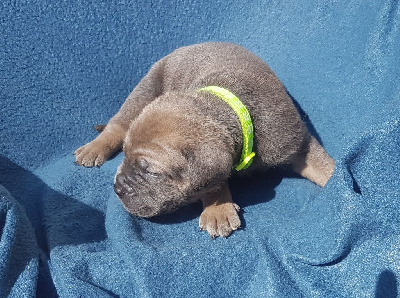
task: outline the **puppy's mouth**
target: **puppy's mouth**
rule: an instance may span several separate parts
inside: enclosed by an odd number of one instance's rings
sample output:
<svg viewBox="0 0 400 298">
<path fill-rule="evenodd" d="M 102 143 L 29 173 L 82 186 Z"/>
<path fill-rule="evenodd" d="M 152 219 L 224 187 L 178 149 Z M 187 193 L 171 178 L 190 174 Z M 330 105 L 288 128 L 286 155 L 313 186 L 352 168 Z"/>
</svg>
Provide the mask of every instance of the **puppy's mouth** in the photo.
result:
<svg viewBox="0 0 400 298">
<path fill-rule="evenodd" d="M 126 201 L 121 199 L 121 201 L 125 209 L 131 214 L 136 216 L 146 218 L 150 218 L 159 215 L 159 213 L 152 208 L 148 206 L 144 205 L 139 206 L 130 204 L 130 202 L 126 202 Z"/>
<path fill-rule="evenodd" d="M 173 199 L 161 202 L 157 202 L 157 199 L 141 198 L 140 196 L 129 183 L 129 179 L 124 175 L 120 174 L 116 176 L 114 186 L 114 190 L 126 210 L 130 213 L 136 216 L 147 218 L 153 217 L 164 214 L 170 213 L 178 209 L 179 207 Z"/>
<path fill-rule="evenodd" d="M 148 218 L 154 217 L 165 214 L 171 213 L 178 209 L 178 206 L 172 202 L 165 202 L 159 206 L 153 206 L 149 205 L 138 199 L 131 196 L 118 197 L 126 210 L 131 214 L 139 217 Z"/>
</svg>

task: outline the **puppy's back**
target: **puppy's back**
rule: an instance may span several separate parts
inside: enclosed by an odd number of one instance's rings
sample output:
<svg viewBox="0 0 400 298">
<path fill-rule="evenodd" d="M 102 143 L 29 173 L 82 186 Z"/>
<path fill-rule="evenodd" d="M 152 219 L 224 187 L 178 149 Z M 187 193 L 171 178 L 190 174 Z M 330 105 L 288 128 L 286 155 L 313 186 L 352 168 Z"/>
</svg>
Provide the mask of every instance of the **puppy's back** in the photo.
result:
<svg viewBox="0 0 400 298">
<path fill-rule="evenodd" d="M 258 153 L 256 160 L 261 160 L 263 165 L 274 166 L 287 163 L 306 146 L 309 140 L 309 134 L 284 86 L 265 62 L 259 57 L 242 47 L 234 44 L 222 42 L 209 42 L 180 48 L 165 57 L 163 87 L 167 91 L 195 92 L 198 88 L 211 85 L 217 85 L 228 89 L 238 96 L 248 109 L 252 117 L 255 130 L 255 149 Z M 216 115 L 219 119 L 222 115 Z M 208 113 L 213 113 L 210 109 Z"/>
<path fill-rule="evenodd" d="M 262 78 L 274 79 L 272 83 L 279 83 L 279 80 L 275 80 L 274 74 L 265 62 L 257 56 L 244 48 L 235 44 L 224 42 L 207 42 L 179 48 L 165 57 L 164 80 L 164 87 L 166 91 L 184 91 L 188 89 L 201 87 L 207 84 L 230 85 L 233 88 L 237 89 L 245 86 L 252 82 L 255 83 L 253 87 L 257 87 L 257 83 L 263 82 Z M 250 77 L 259 79 L 253 80 L 245 80 Z M 247 86 L 248 89 L 253 86 Z"/>
</svg>

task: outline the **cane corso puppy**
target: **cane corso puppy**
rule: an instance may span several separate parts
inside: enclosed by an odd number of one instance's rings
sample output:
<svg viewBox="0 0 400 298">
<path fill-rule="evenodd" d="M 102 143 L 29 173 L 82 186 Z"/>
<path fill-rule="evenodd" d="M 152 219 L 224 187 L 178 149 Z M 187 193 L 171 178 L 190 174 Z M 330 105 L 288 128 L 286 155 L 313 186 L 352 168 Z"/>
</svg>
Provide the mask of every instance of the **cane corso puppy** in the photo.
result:
<svg viewBox="0 0 400 298">
<path fill-rule="evenodd" d="M 218 236 L 227 237 L 241 225 L 238 213 L 239 207 L 233 202 L 227 181 L 232 173 L 237 172 L 239 163 L 246 164 L 239 172 L 250 172 L 274 167 L 289 166 L 297 173 L 322 187 L 327 183 L 334 170 L 335 162 L 308 131 L 285 88 L 272 71 L 260 58 L 238 45 L 219 42 L 209 42 L 180 48 L 155 63 L 146 75 L 133 90 L 117 113 L 94 140 L 76 150 L 76 162 L 84 167 L 100 166 L 116 152 L 123 149 L 125 157 L 116 174 L 114 188 L 117 195 L 128 212 L 141 217 L 151 217 L 174 211 L 182 205 L 201 200 L 204 208 L 199 221 L 200 228 L 207 231 L 213 238 Z M 249 122 L 243 124 L 244 114 L 233 107 L 226 97 L 233 97 L 242 104 L 251 118 Z M 250 147 L 253 154 L 246 158 L 242 153 Z M 214 88 L 222 90 L 218 95 Z"/>
</svg>

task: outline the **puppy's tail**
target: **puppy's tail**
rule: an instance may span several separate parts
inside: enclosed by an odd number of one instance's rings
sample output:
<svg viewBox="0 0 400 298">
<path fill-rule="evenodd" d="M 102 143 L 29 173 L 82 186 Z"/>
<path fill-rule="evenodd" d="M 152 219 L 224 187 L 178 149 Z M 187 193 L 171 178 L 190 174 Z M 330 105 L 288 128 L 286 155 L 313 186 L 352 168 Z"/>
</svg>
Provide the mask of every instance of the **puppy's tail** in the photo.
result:
<svg viewBox="0 0 400 298">
<path fill-rule="evenodd" d="M 105 129 L 106 125 L 107 124 L 104 124 L 100 125 L 95 125 L 94 128 L 98 133 L 100 133 Z"/>
</svg>

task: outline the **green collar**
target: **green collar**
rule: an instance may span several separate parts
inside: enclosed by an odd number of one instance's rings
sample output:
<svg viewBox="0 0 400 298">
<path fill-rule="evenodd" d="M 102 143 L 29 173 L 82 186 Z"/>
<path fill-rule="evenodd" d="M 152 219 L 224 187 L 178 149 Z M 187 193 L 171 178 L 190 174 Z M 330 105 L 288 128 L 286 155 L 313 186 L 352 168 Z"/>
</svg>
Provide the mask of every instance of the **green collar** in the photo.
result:
<svg viewBox="0 0 400 298">
<path fill-rule="evenodd" d="M 240 100 L 238 97 L 228 90 L 221 87 L 215 86 L 207 86 L 197 90 L 198 92 L 205 91 L 210 93 L 216 96 L 221 99 L 229 105 L 234 111 L 238 117 L 240 121 L 242 129 L 243 141 L 243 147 L 241 157 L 239 164 L 234 167 L 238 171 L 248 168 L 251 164 L 256 153 L 252 152 L 254 133 L 253 124 L 251 119 L 250 114 L 246 107 Z"/>
</svg>

